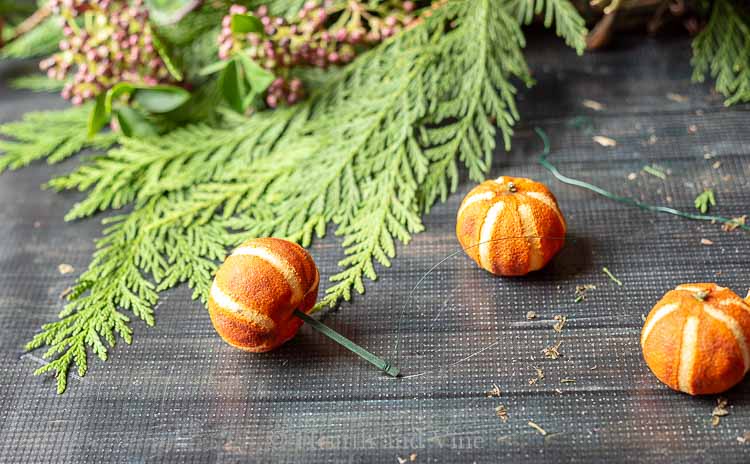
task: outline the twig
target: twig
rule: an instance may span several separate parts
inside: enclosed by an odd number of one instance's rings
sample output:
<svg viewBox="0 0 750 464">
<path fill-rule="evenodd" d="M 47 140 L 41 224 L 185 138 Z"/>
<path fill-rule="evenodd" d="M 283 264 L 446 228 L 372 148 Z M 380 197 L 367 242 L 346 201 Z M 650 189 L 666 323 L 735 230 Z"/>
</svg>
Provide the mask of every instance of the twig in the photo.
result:
<svg viewBox="0 0 750 464">
<path fill-rule="evenodd" d="M 603 267 L 602 271 L 614 282 L 619 286 L 623 286 L 623 283 L 615 276 L 612 273 L 607 267 Z"/>
<path fill-rule="evenodd" d="M 533 428 L 543 436 L 546 436 L 547 434 L 546 430 L 545 430 L 540 426 L 534 422 L 532 421 L 528 421 L 528 425 Z"/>
<path fill-rule="evenodd" d="M 37 26 L 51 15 L 51 9 L 46 5 L 36 10 L 34 13 L 22 22 L 15 28 L 13 37 L 8 41 L 9 43 L 17 39 Z"/>
</svg>

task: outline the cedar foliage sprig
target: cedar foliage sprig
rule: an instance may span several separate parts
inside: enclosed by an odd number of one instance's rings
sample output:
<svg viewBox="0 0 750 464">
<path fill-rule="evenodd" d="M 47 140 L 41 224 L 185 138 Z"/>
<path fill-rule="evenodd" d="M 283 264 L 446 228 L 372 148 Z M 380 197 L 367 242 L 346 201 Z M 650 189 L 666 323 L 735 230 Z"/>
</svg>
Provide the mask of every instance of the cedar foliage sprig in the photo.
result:
<svg viewBox="0 0 750 464">
<path fill-rule="evenodd" d="M 68 372 L 74 365 L 81 376 L 87 371 L 89 351 L 104 359 L 118 336 L 129 343 L 132 335 L 125 309 L 151 325 L 159 292 L 187 280 L 196 297 L 205 301 L 217 260 L 223 259 L 226 248 L 253 236 L 279 235 L 308 245 L 314 235 L 322 237 L 331 223 L 342 238 L 346 255 L 317 309 L 335 304 L 365 290 L 364 278 L 376 279 L 376 265 L 389 266 L 398 242 L 406 243 L 423 228 L 421 217 L 437 199 L 443 199 L 456 188 L 460 163 L 479 181 L 489 171 L 498 128 L 507 149 L 517 117 L 513 79 L 532 84 L 521 50 L 525 42 L 514 9 L 492 0 L 453 0 L 435 9 L 419 24 L 362 55 L 300 105 L 245 117 L 227 116 L 223 127 L 192 125 L 161 137 L 141 140 L 120 138 L 120 145 L 69 174 L 49 182 L 57 190 L 74 189 L 87 191 L 87 196 L 71 210 L 66 219 L 85 217 L 100 211 L 132 205 L 132 212 L 110 219 L 89 269 L 82 275 L 60 320 L 45 326 L 26 348 L 49 347 L 45 355 L 53 360 L 36 372 L 56 372 L 59 392 L 65 391 Z M 573 9 L 557 8 L 565 14 L 577 14 Z M 547 4 L 561 4 L 566 0 L 548 0 Z"/>
<path fill-rule="evenodd" d="M 25 114 L 21 121 L 8 123 L 0 125 L 0 136 L 11 137 L 16 140 L 0 140 L 0 172 L 9 169 L 17 169 L 44 158 L 50 164 L 62 161 L 67 158 L 86 148 L 106 149 L 114 144 L 117 138 L 114 134 L 108 133 L 99 134 L 92 138 L 88 138 L 86 128 L 91 106 L 86 105 L 58 111 L 33 112 Z"/>
<path fill-rule="evenodd" d="M 694 68 L 693 73 L 693 81 L 703 82 L 708 74 L 714 78 L 717 91 L 727 97 L 725 102 L 727 106 L 741 102 L 750 102 L 750 17 L 747 12 L 741 10 L 740 6 L 728 0 L 715 0 L 709 20 L 706 26 L 694 40 L 692 45 L 693 51 L 693 57 L 691 62 Z"/>
<path fill-rule="evenodd" d="M 586 39 L 587 31 L 584 19 L 576 13 L 575 7 L 570 1 L 552 0 L 511 0 L 510 5 L 518 18 L 523 24 L 530 24 L 536 15 L 544 15 L 544 26 L 548 28 L 554 23 L 556 34 L 565 40 L 566 44 L 576 50 L 580 56 L 586 48 Z"/>
</svg>

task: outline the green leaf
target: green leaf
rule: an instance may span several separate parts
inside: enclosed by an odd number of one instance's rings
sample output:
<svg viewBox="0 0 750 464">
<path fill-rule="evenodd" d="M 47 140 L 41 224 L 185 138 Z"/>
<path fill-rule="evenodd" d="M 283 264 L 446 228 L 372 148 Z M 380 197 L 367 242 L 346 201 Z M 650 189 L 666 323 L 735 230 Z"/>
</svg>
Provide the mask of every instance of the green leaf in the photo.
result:
<svg viewBox="0 0 750 464">
<path fill-rule="evenodd" d="M 110 120 L 109 112 L 105 108 L 105 94 L 100 94 L 96 99 L 95 105 L 91 111 L 88 122 L 88 129 L 87 133 L 89 138 L 93 138 Z"/>
<path fill-rule="evenodd" d="M 111 115 L 113 106 L 113 101 L 116 101 L 116 99 L 123 95 L 127 95 L 131 94 L 137 87 L 131 83 L 127 82 L 119 82 L 107 91 L 104 102 L 104 108 L 107 115 Z"/>
<path fill-rule="evenodd" d="M 156 129 L 146 118 L 143 114 L 127 106 L 123 106 L 116 109 L 115 114 L 121 130 L 124 135 L 128 137 L 145 137 L 159 134 Z"/>
<path fill-rule="evenodd" d="M 250 14 L 232 14 L 230 26 L 232 33 L 237 33 L 241 34 L 246 33 L 263 33 L 264 29 L 262 22 L 256 17 Z"/>
<path fill-rule="evenodd" d="M 190 93 L 186 90 L 180 87 L 164 85 L 149 87 L 142 87 L 137 89 L 134 94 L 134 100 L 142 107 L 149 112 L 158 114 L 172 111 L 178 108 L 190 99 Z"/>
<path fill-rule="evenodd" d="M 154 31 L 152 35 L 153 46 L 164 63 L 171 76 L 178 81 L 182 81 L 183 75 L 175 63 L 165 44 Z"/>
<path fill-rule="evenodd" d="M 267 70 L 261 67 L 246 55 L 242 53 L 237 54 L 244 71 L 245 77 L 248 82 L 249 83 L 253 93 L 258 94 L 263 93 L 275 79 L 275 75 Z"/>
<path fill-rule="evenodd" d="M 169 25 L 177 23 L 186 15 L 200 5 L 201 0 L 146 0 L 145 4 L 149 10 L 150 16 L 157 24 L 164 25 Z"/>
<path fill-rule="evenodd" d="M 219 82 L 220 87 L 223 96 L 232 109 L 240 113 L 245 110 L 244 104 L 245 92 L 245 88 L 243 80 L 240 75 L 240 71 L 235 60 L 230 60 L 220 75 Z"/>
<path fill-rule="evenodd" d="M 226 68 L 228 61 L 220 61 L 213 63 L 204 67 L 199 70 L 198 75 L 205 76 L 210 75 L 218 72 Z"/>
</svg>

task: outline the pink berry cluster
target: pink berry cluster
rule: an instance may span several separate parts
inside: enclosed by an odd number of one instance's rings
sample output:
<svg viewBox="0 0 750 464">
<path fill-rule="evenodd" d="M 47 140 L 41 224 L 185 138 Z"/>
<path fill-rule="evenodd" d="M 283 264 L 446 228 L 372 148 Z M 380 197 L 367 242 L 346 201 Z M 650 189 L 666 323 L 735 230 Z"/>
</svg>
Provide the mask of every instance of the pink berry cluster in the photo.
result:
<svg viewBox="0 0 750 464">
<path fill-rule="evenodd" d="M 344 1 L 326 0 L 311 1 L 306 2 L 296 17 L 291 20 L 270 15 L 265 5 L 259 7 L 252 13 L 263 23 L 264 33 L 233 34 L 231 28 L 231 15 L 248 13 L 243 5 L 233 5 L 222 23 L 222 29 L 218 39 L 220 59 L 228 59 L 235 53 L 244 52 L 259 65 L 275 74 L 277 78 L 267 91 L 266 102 L 272 108 L 282 103 L 293 104 L 300 100 L 303 94 L 302 81 L 288 77 L 290 69 L 301 66 L 327 67 L 351 62 L 358 52 L 396 34 L 417 20 L 415 2 L 409 1 L 382 2 L 372 7 L 367 0 L 348 0 Z"/>
<path fill-rule="evenodd" d="M 112 1 L 113 0 L 51 0 L 48 4 L 52 12 L 57 15 L 64 15 L 77 16 L 83 12 L 93 8 L 107 9 Z"/>
<path fill-rule="evenodd" d="M 151 85 L 170 80 L 169 72 L 154 46 L 154 37 L 148 21 L 148 12 L 141 0 L 126 1 L 110 0 L 89 1 L 73 0 L 53 0 L 52 7 L 58 9 L 63 17 L 86 15 L 86 20 L 81 22 L 67 21 L 63 28 L 64 37 L 59 44 L 60 52 L 40 62 L 40 66 L 50 78 L 61 80 L 69 79 L 62 91 L 62 96 L 77 105 L 106 91 L 120 81 Z"/>
</svg>

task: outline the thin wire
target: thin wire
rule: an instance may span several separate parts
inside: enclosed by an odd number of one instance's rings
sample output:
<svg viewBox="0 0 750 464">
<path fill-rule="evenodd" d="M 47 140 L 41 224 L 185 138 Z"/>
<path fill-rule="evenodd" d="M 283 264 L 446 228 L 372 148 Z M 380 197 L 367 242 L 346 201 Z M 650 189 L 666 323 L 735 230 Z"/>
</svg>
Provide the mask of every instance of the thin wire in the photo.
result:
<svg viewBox="0 0 750 464">
<path fill-rule="evenodd" d="M 589 190 L 607 198 L 628 205 L 634 206 L 647 211 L 670 214 L 688 219 L 729 224 L 746 231 L 750 231 L 750 226 L 742 224 L 733 219 L 717 216 L 686 212 L 663 206 L 652 205 L 642 202 L 630 197 L 621 196 L 610 192 L 602 188 L 587 182 L 565 176 L 552 164 L 547 159 L 550 154 L 550 145 L 548 136 L 543 129 L 536 127 L 534 130 L 542 140 L 543 144 L 543 152 L 538 161 L 546 169 L 558 180 L 566 184 L 575 186 Z"/>
<path fill-rule="evenodd" d="M 396 333 L 401 334 L 401 323 L 405 312 L 412 299 L 414 293 L 425 279 L 436 269 L 449 259 L 463 253 L 467 250 L 484 244 L 506 240 L 523 239 L 565 240 L 565 237 L 551 236 L 508 236 L 482 242 L 475 244 L 464 249 L 460 247 L 455 251 L 447 255 L 435 264 L 424 274 L 420 278 L 410 291 L 406 301 L 399 313 Z M 431 370 L 409 375 L 403 375 L 398 378 L 405 379 L 418 377 L 438 372 L 445 369 L 448 369 L 469 359 L 497 345 L 501 342 L 498 340 L 458 360 Z M 399 359 L 400 335 L 396 340 L 394 347 L 394 359 Z"/>
</svg>

